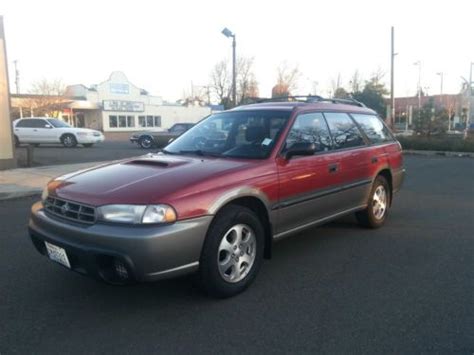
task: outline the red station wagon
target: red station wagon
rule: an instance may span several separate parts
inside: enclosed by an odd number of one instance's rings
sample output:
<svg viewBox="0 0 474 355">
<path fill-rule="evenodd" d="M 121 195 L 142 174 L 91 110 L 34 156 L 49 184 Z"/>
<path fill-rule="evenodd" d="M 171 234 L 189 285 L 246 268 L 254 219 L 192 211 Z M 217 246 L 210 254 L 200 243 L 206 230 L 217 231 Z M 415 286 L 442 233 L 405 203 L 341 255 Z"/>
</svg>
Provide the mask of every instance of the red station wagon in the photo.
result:
<svg viewBox="0 0 474 355">
<path fill-rule="evenodd" d="M 159 152 L 116 162 L 59 177 L 51 181 L 43 193 L 41 201 L 33 205 L 29 226 L 30 237 L 38 251 L 69 269 L 116 284 L 156 280 L 196 272 L 201 285 L 209 294 L 220 297 L 232 296 L 242 291 L 255 279 L 264 258 L 270 258 L 273 241 L 354 212 L 362 226 L 377 228 L 384 224 L 395 192 L 400 189 L 404 176 L 401 146 L 374 111 L 353 100 L 325 99 L 313 96 L 287 98 L 278 102 L 271 101 L 243 106 L 207 117 Z"/>
</svg>

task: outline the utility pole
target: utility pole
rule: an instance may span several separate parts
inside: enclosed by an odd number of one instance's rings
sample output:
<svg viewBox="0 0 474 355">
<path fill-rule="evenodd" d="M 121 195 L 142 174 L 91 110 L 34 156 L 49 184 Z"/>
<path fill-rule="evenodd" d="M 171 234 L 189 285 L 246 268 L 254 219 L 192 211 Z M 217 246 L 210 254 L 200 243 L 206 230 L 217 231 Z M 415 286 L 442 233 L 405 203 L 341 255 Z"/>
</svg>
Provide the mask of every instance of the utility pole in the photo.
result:
<svg viewBox="0 0 474 355">
<path fill-rule="evenodd" d="M 472 79 L 473 74 L 473 70 L 472 69 L 474 65 L 474 62 L 471 62 L 470 65 L 469 87 L 468 90 L 469 96 L 468 100 L 469 104 L 469 112 L 467 116 L 466 128 L 469 126 L 470 120 L 472 114 L 472 110 L 473 88 L 472 90 L 473 84 Z"/>
<path fill-rule="evenodd" d="M 20 78 L 19 74 L 18 65 L 17 67 L 18 60 L 14 60 L 15 74 L 15 78 L 16 94 L 19 94 L 20 92 Z"/>
<path fill-rule="evenodd" d="M 233 39 L 232 45 L 233 49 L 232 59 L 233 63 L 233 83 L 232 81 L 233 88 L 232 93 L 233 91 L 233 101 L 234 107 L 237 106 L 237 102 L 236 93 L 237 95 L 236 88 L 236 36 L 234 33 L 232 37 Z"/>
<path fill-rule="evenodd" d="M 392 25 L 391 30 L 391 92 L 390 96 L 391 102 L 390 125 L 393 129 L 394 124 L 395 114 L 395 107 L 394 86 L 394 61 L 396 53 L 394 51 L 394 28 Z"/>
<path fill-rule="evenodd" d="M 418 93 L 418 115 L 420 119 L 421 117 L 421 62 L 419 59 L 418 61 L 413 64 L 417 66 L 418 66 L 418 89 L 417 87 Z"/>
</svg>

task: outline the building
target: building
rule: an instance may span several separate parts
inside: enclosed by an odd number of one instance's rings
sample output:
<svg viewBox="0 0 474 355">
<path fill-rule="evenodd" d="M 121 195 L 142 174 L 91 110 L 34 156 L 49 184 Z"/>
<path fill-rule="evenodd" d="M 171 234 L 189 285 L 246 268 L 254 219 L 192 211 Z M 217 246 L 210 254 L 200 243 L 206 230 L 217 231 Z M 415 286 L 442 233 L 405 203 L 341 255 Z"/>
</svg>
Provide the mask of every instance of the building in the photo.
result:
<svg viewBox="0 0 474 355">
<path fill-rule="evenodd" d="M 88 87 L 81 85 L 67 86 L 66 97 L 73 99 L 63 115 L 72 124 L 101 130 L 105 132 L 127 132 L 141 130 L 157 130 L 171 127 L 174 123 L 185 122 L 196 122 L 211 113 L 211 108 L 207 106 L 170 104 L 164 102 L 161 97 L 150 95 L 147 91 L 136 86 L 130 82 L 122 72 L 113 72 L 107 80 L 99 84 Z"/>
<path fill-rule="evenodd" d="M 429 95 L 418 97 L 419 96 L 401 97 L 395 98 L 395 125 L 405 126 L 406 122 L 410 127 L 413 122 L 413 112 L 418 109 L 419 106 L 422 107 L 432 99 L 436 108 L 443 108 L 447 110 L 449 116 L 453 118 L 452 122 L 453 126 L 461 124 L 465 121 L 465 117 L 463 117 L 463 110 L 465 110 L 466 104 L 462 94 L 445 94 L 441 95 Z"/>
<path fill-rule="evenodd" d="M 113 72 L 107 80 L 99 84 L 88 87 L 81 84 L 68 86 L 64 96 L 31 95 L 12 95 L 12 106 L 17 114 L 13 118 L 39 115 L 45 105 L 58 116 L 70 124 L 77 127 L 85 127 L 100 130 L 104 132 L 127 132 L 145 130 L 161 130 L 171 127 L 174 123 L 185 122 L 195 123 L 220 107 L 202 105 L 198 103 L 176 104 L 166 103 L 160 96 L 152 96 L 145 90 L 138 87 L 129 81 L 123 72 Z"/>
</svg>

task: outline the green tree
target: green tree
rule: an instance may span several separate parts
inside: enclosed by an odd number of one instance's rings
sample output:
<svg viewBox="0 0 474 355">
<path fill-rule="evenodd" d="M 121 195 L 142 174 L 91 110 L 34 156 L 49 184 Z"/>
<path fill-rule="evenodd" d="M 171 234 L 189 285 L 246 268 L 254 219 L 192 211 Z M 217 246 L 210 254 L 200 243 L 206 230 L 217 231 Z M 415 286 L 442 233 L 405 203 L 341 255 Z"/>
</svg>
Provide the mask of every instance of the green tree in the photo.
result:
<svg viewBox="0 0 474 355">
<path fill-rule="evenodd" d="M 341 87 L 337 87 L 335 91 L 333 96 L 336 98 L 346 99 L 350 98 L 350 94 L 343 88 Z"/>
<path fill-rule="evenodd" d="M 353 98 L 363 103 L 370 108 L 376 111 L 380 116 L 385 117 L 387 107 L 386 102 L 384 97 L 389 93 L 381 81 L 381 75 L 376 73 L 370 80 L 365 82 L 364 88 L 360 91 L 353 93 Z"/>
<path fill-rule="evenodd" d="M 433 134 L 441 134 L 446 132 L 447 128 L 448 116 L 449 116 L 448 111 L 444 108 L 437 108 L 432 97 L 428 102 L 424 104 L 420 111 L 414 110 L 413 126 L 414 130 L 417 135 L 430 137 Z"/>
</svg>

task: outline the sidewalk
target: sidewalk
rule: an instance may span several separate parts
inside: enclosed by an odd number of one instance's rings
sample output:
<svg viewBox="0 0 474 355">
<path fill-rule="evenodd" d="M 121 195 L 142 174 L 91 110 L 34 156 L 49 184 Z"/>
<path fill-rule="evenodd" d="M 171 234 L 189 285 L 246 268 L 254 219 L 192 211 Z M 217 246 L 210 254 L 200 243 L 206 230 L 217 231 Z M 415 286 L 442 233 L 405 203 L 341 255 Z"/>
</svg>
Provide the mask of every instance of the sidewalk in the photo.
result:
<svg viewBox="0 0 474 355">
<path fill-rule="evenodd" d="M 58 176 L 79 170 L 103 164 L 103 162 L 88 162 L 90 163 L 71 164 L 65 165 L 47 166 L 32 168 L 23 168 L 0 171 L 0 200 L 3 200 L 40 194 L 48 181 Z"/>
</svg>

